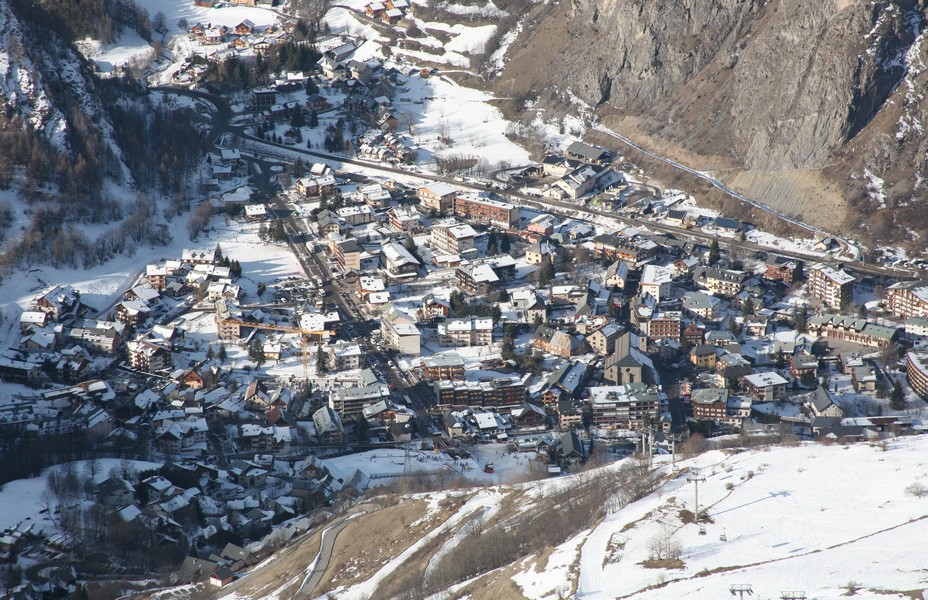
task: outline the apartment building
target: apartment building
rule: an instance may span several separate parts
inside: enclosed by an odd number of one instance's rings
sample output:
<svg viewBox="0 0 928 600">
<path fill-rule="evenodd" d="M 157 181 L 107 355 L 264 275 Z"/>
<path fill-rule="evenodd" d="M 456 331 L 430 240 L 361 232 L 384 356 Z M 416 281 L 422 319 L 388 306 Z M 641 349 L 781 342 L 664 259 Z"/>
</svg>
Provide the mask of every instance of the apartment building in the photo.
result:
<svg viewBox="0 0 928 600">
<path fill-rule="evenodd" d="M 493 320 L 489 318 L 468 317 L 470 318 L 450 319 L 438 324 L 437 330 L 439 347 L 448 347 L 489 346 L 492 342 Z"/>
<path fill-rule="evenodd" d="M 807 289 L 810 294 L 832 308 L 840 308 L 852 303 L 854 277 L 842 269 L 819 263 L 810 267 L 807 274 L 808 283 Z"/>
</svg>

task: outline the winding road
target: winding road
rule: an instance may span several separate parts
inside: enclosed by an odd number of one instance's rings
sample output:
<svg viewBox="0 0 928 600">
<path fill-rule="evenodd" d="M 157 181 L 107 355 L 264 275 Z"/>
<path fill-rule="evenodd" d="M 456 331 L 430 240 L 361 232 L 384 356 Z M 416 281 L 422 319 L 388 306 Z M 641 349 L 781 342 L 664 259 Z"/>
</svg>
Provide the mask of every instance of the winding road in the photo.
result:
<svg viewBox="0 0 928 600">
<path fill-rule="evenodd" d="M 374 509 L 383 508 L 377 504 L 369 503 L 353 507 L 336 525 L 325 530 L 321 536 L 320 549 L 312 564 L 312 568 L 302 583 L 300 587 L 292 597 L 294 599 L 308 599 L 313 597 L 313 593 L 322 581 L 324 575 L 330 564 L 335 543 L 339 534 L 350 524 L 353 519 Z"/>
</svg>

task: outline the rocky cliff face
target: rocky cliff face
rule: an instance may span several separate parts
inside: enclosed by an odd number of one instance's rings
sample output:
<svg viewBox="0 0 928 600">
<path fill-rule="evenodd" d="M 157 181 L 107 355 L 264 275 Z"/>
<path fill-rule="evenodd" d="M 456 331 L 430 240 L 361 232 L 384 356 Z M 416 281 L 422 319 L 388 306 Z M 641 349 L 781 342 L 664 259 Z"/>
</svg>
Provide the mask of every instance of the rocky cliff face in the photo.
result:
<svg viewBox="0 0 928 600">
<path fill-rule="evenodd" d="M 763 173 L 787 169 L 832 169 L 828 176 L 841 178 L 868 169 L 899 188 L 885 191 L 888 196 L 909 196 L 920 181 L 915 170 L 924 164 L 910 149 L 923 143 L 921 77 L 925 51 L 920 44 L 925 23 L 924 3 L 913 0 L 654 0 L 573 0 L 536 14 L 534 26 L 525 28 L 522 48 L 513 48 L 502 80 L 512 79 L 508 93 L 561 87 L 590 104 L 636 117 L 647 133 L 697 154 L 726 158 L 735 167 Z M 855 195 L 871 196 L 864 184 Z M 548 59 L 545 68 L 537 68 L 542 56 Z M 835 171 L 836 160 L 848 168 Z M 849 201 L 854 198 L 853 185 L 848 188 Z"/>
</svg>

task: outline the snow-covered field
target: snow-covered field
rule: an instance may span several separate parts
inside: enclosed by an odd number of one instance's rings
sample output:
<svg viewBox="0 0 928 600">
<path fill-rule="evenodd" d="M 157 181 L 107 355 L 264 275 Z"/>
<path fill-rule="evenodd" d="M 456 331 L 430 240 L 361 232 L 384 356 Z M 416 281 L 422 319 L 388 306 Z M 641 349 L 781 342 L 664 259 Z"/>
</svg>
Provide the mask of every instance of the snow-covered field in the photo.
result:
<svg viewBox="0 0 928 600">
<path fill-rule="evenodd" d="M 917 483 L 928 488 L 928 438 L 888 440 L 885 445 L 823 445 L 810 443 L 797 446 L 730 452 L 713 451 L 676 464 L 678 469 L 656 492 L 606 517 L 601 523 L 543 554 L 543 561 L 525 560 L 515 564 L 525 568 L 511 577 L 526 598 L 542 600 L 570 597 L 586 600 L 617 598 L 729 598 L 731 584 L 750 584 L 758 598 L 779 597 L 783 591 L 802 591 L 810 598 L 842 598 L 854 587 L 858 597 L 920 597 L 901 593 L 926 586 L 920 550 L 928 530 L 928 495 L 917 497 L 910 486 Z M 467 520 L 480 510 L 493 515 L 507 495 L 506 490 L 494 487 L 478 491 L 465 505 L 448 515 L 447 521 L 386 565 L 395 569 L 436 534 Z M 664 535 L 679 544 L 681 565 L 645 565 L 652 557 L 653 540 Z M 700 508 L 709 515 L 702 535 L 697 524 L 682 524 L 680 512 L 694 509 L 695 484 L 687 477 L 698 473 Z M 376 591 L 378 578 L 339 592 L 338 597 L 363 597 Z M 532 485 L 540 493 L 551 486 L 570 485 L 570 479 L 549 479 Z M 454 534 L 434 554 L 441 555 L 461 540 Z M 439 503 L 448 493 L 430 493 L 429 502 Z M 666 472 L 670 469 L 668 457 L 659 457 Z"/>
<path fill-rule="evenodd" d="M 46 486 L 47 469 L 41 476 L 13 481 L 5 484 L 0 489 L 0 531 L 17 526 L 20 522 L 34 523 L 39 530 L 51 530 L 55 526 L 44 511 L 46 507 L 42 499 Z M 123 462 L 121 459 L 99 459 L 100 469 L 94 481 L 98 483 L 109 477 L 112 470 L 120 468 Z M 140 461 L 126 461 L 127 465 L 136 471 L 155 468 L 159 468 L 162 464 Z M 73 464 L 76 473 L 81 477 L 86 476 L 85 471 L 86 461 L 77 461 Z M 62 464 L 51 469 L 62 469 Z"/>
<path fill-rule="evenodd" d="M 582 546 L 578 598 L 603 599 L 632 594 L 637 598 L 727 597 L 731 583 L 750 583 L 759 597 L 774 597 L 784 590 L 804 590 L 810 598 L 838 598 L 848 582 L 855 581 L 864 589 L 901 590 L 920 589 L 924 584 L 924 574 L 911 549 L 920 547 L 928 530 L 928 498 L 915 498 L 905 488 L 916 482 L 928 486 L 928 438 L 889 440 L 885 447 L 860 444 L 847 446 L 807 444 L 797 447 L 729 454 L 714 451 L 680 465 L 698 469 L 707 480 L 699 484 L 699 503 L 711 519 L 703 536 L 696 525 L 681 525 L 679 510 L 693 510 L 695 483 L 689 483 L 683 473 L 652 495 L 613 514 L 592 531 Z M 649 558 L 649 544 L 667 525 L 682 547 L 683 569 L 649 569 L 640 564 Z M 605 560 L 611 542 L 622 546 L 612 560 Z M 664 583 L 662 587 L 645 592 L 646 587 Z"/>
</svg>

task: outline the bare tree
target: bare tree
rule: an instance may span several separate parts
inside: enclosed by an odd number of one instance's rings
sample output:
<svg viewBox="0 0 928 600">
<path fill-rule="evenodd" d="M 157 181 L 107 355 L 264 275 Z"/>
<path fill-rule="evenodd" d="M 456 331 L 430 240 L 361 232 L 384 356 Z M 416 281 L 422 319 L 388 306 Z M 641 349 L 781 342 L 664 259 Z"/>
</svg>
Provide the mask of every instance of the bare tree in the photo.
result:
<svg viewBox="0 0 928 600">
<path fill-rule="evenodd" d="M 652 538 L 648 543 L 648 547 L 649 559 L 657 561 L 668 560 L 679 560 L 682 555 L 682 546 L 679 541 L 675 539 L 675 531 L 670 525 L 664 524 L 660 532 Z"/>
<path fill-rule="evenodd" d="M 485 513 L 482 511 L 477 514 L 467 523 L 466 528 L 467 534 L 473 537 L 479 537 L 484 532 L 485 520 Z"/>
</svg>

